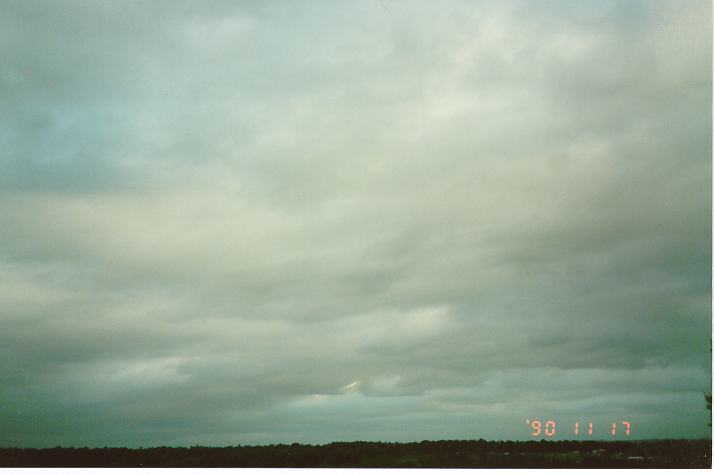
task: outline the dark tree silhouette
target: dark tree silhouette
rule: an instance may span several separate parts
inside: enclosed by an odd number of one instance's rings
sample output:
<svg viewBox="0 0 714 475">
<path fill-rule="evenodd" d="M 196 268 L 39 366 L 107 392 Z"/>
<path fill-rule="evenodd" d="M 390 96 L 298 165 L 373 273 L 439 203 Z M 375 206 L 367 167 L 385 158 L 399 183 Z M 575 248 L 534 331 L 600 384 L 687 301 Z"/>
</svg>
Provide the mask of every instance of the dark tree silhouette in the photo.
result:
<svg viewBox="0 0 714 475">
<path fill-rule="evenodd" d="M 711 427 L 712 425 L 712 413 L 711 415 L 712 407 L 712 393 L 710 392 L 706 392 L 705 390 L 704 395 L 705 401 L 710 414 L 708 425 Z M 710 336 L 710 354 L 712 351 L 712 339 Z"/>
</svg>

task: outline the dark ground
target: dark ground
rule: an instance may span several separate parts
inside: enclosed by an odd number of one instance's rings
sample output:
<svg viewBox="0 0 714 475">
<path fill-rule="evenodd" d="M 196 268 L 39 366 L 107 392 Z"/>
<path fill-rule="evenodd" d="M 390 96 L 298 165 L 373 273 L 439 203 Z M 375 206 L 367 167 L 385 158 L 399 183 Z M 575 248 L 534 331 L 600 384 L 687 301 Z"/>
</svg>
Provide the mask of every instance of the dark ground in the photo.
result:
<svg viewBox="0 0 714 475">
<path fill-rule="evenodd" d="M 341 442 L 324 445 L 281 444 L 277 445 L 212 448 L 196 446 L 188 448 L 163 447 L 134 449 L 122 448 L 71 448 L 29 449 L 7 448 L 0 449 L 0 467 L 288 467 L 443 468 L 506 468 L 525 467 L 594 468 L 598 467 L 629 468 L 711 468 L 711 440 L 600 441 L 538 441 L 518 442 L 504 441 L 490 442 L 482 439 L 457 441 L 426 441 L 415 443 Z"/>
</svg>

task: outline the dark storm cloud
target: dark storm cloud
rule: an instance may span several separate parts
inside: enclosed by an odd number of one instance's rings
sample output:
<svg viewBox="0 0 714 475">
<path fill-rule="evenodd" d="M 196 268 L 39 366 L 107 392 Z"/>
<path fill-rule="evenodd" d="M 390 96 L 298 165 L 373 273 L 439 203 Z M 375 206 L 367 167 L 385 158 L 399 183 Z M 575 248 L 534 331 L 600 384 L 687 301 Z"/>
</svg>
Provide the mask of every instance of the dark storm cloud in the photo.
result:
<svg viewBox="0 0 714 475">
<path fill-rule="evenodd" d="M 711 11 L 707 2 L 384 2 L 365 2 L 4 2 L 0 8 L 0 315 L 0 445 L 174 445 L 374 439 L 526 438 L 526 418 L 553 417 L 563 421 L 632 419 L 640 437 L 699 437 L 708 433 L 701 391 L 710 385 L 711 171 Z"/>
</svg>

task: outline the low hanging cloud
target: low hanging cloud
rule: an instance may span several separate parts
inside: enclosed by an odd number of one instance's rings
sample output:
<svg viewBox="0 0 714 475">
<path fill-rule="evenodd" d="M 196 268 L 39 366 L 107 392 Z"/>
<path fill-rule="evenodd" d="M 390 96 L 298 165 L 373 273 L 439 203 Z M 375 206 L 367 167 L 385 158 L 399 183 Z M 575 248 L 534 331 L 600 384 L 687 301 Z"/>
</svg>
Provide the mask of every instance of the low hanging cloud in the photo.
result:
<svg viewBox="0 0 714 475">
<path fill-rule="evenodd" d="M 345 440 L 528 439 L 527 418 L 554 418 L 566 426 L 573 421 L 631 419 L 635 437 L 703 437 L 710 433 L 702 393 L 711 383 L 711 5 L 705 1 L 507 1 L 197 2 L 7 1 L 0 4 L 0 396 L 0 446 L 240 444 Z"/>
</svg>

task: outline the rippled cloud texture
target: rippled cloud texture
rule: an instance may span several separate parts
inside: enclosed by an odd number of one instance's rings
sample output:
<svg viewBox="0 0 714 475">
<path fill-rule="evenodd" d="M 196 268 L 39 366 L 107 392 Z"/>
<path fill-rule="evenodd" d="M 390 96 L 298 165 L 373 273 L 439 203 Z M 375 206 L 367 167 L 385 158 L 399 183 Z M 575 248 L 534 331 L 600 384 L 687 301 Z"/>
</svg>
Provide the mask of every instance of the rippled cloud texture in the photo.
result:
<svg viewBox="0 0 714 475">
<path fill-rule="evenodd" d="M 555 419 L 561 425 L 593 420 L 605 438 L 609 421 L 630 420 L 636 437 L 702 437 L 710 433 L 703 391 L 711 385 L 711 7 L 708 1 L 229 1 L 2 0 L 0 12 L 0 446 L 215 445 L 346 440 L 528 439 L 527 418 Z"/>
</svg>

